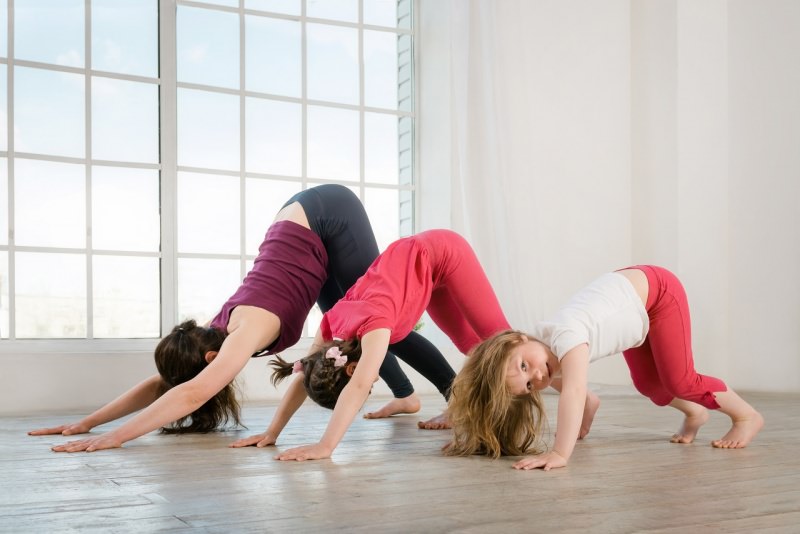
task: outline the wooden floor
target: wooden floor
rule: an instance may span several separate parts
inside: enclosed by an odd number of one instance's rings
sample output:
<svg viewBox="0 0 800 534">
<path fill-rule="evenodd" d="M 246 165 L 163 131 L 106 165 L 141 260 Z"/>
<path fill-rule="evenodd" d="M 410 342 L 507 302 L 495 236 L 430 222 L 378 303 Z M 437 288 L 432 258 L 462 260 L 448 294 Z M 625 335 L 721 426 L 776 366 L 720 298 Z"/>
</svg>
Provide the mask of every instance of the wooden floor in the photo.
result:
<svg viewBox="0 0 800 534">
<path fill-rule="evenodd" d="M 728 430 L 727 417 L 714 413 L 694 445 L 672 445 L 667 440 L 679 423 L 677 411 L 655 407 L 639 396 L 600 391 L 603 402 L 590 436 L 577 446 L 569 467 L 546 473 L 541 471 L 519 472 L 510 468 L 513 459 L 446 458 L 438 450 L 449 439 L 447 431 L 421 431 L 416 428 L 417 415 L 377 421 L 358 419 L 330 460 L 300 463 L 283 463 L 272 460 L 274 449 L 230 449 L 225 446 L 236 437 L 263 430 L 275 408 L 271 405 L 246 405 L 244 418 L 251 431 L 180 437 L 151 434 L 117 450 L 75 454 L 51 453 L 49 447 L 66 439 L 59 436 L 29 437 L 26 430 L 71 420 L 69 416 L 0 418 L 0 532 L 405 532 L 615 532 L 800 532 L 800 395 L 743 394 L 765 416 L 767 426 L 749 448 L 733 451 L 712 449 L 707 443 Z M 320 436 L 330 412 L 307 403 L 281 437 L 280 444 L 286 447 L 313 442 Z M 424 398 L 423 417 L 434 416 L 443 405 L 440 398 Z M 547 395 L 548 408 L 554 413 L 556 397 Z M 372 398 L 367 406 L 376 406 L 380 400 Z"/>
</svg>

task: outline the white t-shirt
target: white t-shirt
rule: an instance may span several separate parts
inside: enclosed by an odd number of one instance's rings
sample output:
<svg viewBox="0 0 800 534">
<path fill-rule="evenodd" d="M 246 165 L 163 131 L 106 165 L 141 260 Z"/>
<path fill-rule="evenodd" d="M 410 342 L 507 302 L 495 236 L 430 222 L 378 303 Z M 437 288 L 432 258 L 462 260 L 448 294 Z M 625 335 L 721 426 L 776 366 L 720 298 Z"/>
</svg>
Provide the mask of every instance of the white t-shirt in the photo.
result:
<svg viewBox="0 0 800 534">
<path fill-rule="evenodd" d="M 538 322 L 530 332 L 532 336 L 547 345 L 560 361 L 569 350 L 586 342 L 589 346 L 590 362 L 643 344 L 649 330 L 649 318 L 640 297 L 631 283 L 626 277 L 618 273 L 606 273 L 581 290 L 549 320 Z"/>
</svg>

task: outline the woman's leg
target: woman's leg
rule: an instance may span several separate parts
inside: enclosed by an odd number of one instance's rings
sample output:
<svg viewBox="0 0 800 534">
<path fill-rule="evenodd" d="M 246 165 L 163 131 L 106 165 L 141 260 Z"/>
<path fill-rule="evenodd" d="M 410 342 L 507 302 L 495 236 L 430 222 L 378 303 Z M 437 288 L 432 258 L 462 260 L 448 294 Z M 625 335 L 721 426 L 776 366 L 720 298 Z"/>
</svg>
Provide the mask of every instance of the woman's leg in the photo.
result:
<svg viewBox="0 0 800 534">
<path fill-rule="evenodd" d="M 329 276 L 321 291 L 318 303 L 323 312 L 331 308 L 369 267 L 378 255 L 378 247 L 369 220 L 362 204 L 352 191 L 341 185 L 323 185 L 308 190 L 295 198 L 303 205 L 311 227 L 321 238 L 328 254 Z M 401 368 L 392 352 L 387 353 L 379 373 L 398 400 L 409 399 L 408 406 L 400 406 L 395 403 L 373 414 L 379 416 L 391 415 L 390 411 L 412 412 L 417 410 L 419 403 L 413 395 L 414 389 L 410 381 Z M 429 349 L 426 355 L 434 359 L 437 353 L 441 361 L 447 362 L 434 347 L 435 354 L 431 355 Z"/>
</svg>

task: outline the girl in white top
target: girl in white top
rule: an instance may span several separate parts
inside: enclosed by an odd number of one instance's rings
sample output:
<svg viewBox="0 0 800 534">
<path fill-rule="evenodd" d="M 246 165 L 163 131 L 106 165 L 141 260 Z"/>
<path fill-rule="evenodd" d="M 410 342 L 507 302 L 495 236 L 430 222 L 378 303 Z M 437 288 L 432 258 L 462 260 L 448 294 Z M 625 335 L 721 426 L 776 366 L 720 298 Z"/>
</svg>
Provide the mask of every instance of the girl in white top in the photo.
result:
<svg viewBox="0 0 800 534">
<path fill-rule="evenodd" d="M 764 425 L 762 415 L 718 379 L 696 373 L 693 365 L 689 312 L 685 291 L 676 276 L 661 267 L 642 265 L 603 275 L 578 293 L 550 320 L 537 323 L 529 334 L 513 331 L 504 332 L 478 346 L 454 382 L 449 408 L 455 436 L 445 452 L 452 455 L 483 453 L 496 457 L 502 454 L 523 455 L 539 437 L 544 411 L 538 391 L 554 384 L 560 389 L 555 444 L 551 451 L 524 458 L 513 465 L 516 469 L 553 468 L 566 466 L 578 438 L 586 434 L 595 410 L 585 407 L 588 364 L 598 358 L 623 352 L 636 389 L 659 406 L 670 405 L 685 414 L 682 426 L 671 438 L 672 443 L 691 443 L 709 416 L 707 409 L 717 409 L 732 418 L 732 427 L 725 436 L 711 443 L 717 448 L 743 448 L 751 441 Z"/>
</svg>

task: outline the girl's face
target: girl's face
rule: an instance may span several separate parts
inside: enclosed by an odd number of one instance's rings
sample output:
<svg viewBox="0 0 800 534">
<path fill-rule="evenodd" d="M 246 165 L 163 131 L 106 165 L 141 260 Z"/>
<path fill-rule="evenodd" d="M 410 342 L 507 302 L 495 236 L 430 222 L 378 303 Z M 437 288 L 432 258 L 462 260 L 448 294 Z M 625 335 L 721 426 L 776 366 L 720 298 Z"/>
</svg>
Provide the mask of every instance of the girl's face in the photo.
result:
<svg viewBox="0 0 800 534">
<path fill-rule="evenodd" d="M 543 390 L 549 386 L 553 377 L 560 368 L 559 362 L 541 342 L 527 340 L 515 346 L 508 361 L 506 371 L 506 383 L 512 395 L 519 396 L 528 395 L 535 390 Z"/>
</svg>

